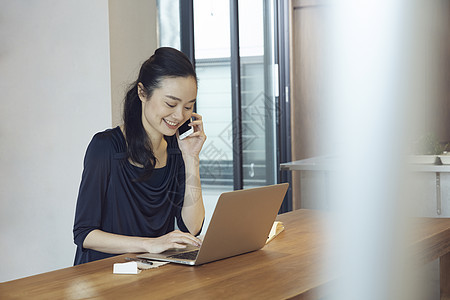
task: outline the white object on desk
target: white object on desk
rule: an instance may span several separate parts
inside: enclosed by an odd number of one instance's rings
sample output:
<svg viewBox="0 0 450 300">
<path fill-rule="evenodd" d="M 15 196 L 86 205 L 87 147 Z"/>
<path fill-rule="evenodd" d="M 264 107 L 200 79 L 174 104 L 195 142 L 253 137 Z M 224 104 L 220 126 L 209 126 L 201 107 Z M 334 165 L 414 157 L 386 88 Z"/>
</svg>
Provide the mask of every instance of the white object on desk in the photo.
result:
<svg viewBox="0 0 450 300">
<path fill-rule="evenodd" d="M 115 263 L 113 266 L 113 273 L 116 274 L 138 274 L 142 271 L 139 269 L 138 270 L 138 266 L 137 262 L 133 261 L 132 262 L 120 263 Z"/>
</svg>

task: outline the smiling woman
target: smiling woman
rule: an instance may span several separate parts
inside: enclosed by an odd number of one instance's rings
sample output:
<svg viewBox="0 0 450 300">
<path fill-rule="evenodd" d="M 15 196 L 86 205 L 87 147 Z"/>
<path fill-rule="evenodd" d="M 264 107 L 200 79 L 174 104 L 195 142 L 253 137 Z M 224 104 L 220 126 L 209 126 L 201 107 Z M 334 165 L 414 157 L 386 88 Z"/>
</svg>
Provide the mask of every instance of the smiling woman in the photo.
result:
<svg viewBox="0 0 450 300">
<path fill-rule="evenodd" d="M 83 175 L 78 197 L 74 228 L 74 239 L 77 249 L 75 265 L 127 252 L 151 252 L 158 253 L 170 248 L 184 248 L 188 244 L 199 246 L 201 241 L 194 236 L 200 233 L 205 214 L 201 191 L 199 171 L 199 153 L 206 139 L 201 115 L 193 112 L 193 106 L 196 100 L 197 90 L 197 77 L 192 65 L 186 56 L 178 50 L 166 47 L 158 49 L 141 67 L 138 78 L 131 86 L 126 95 L 124 106 L 124 125 L 95 134 L 86 152 Z M 196 119 L 189 124 L 195 132 L 181 141 L 176 130 L 192 116 Z M 175 219 L 180 230 L 174 231 Z"/>
<path fill-rule="evenodd" d="M 138 83 L 138 91 L 139 97 L 142 102 L 142 110 L 144 113 L 143 125 L 147 133 L 152 133 L 151 136 L 158 138 L 160 132 L 170 136 L 175 134 L 178 127 L 190 118 L 192 113 L 197 91 L 196 81 L 194 77 L 176 77 L 174 78 L 166 78 L 162 80 L 158 89 L 154 91 L 150 98 L 148 92 L 145 88 L 142 83 Z"/>
</svg>

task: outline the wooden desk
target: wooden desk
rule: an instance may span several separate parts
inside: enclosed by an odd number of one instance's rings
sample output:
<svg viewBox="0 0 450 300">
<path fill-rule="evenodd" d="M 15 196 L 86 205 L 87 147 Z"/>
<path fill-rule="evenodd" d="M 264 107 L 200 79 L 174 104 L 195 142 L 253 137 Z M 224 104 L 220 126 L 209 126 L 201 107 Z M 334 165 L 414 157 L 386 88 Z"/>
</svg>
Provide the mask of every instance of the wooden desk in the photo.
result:
<svg viewBox="0 0 450 300">
<path fill-rule="evenodd" d="M 172 264 L 165 265 L 159 268 L 146 270 L 137 275 L 116 275 L 112 273 L 113 262 L 125 262 L 124 257 L 133 255 L 124 255 L 90 263 L 12 281 L 0 284 L 0 299 L 18 298 L 39 299 L 61 299 L 98 298 L 111 299 L 116 298 L 135 299 L 147 297 L 155 299 L 180 298 L 193 299 L 226 299 L 231 297 L 245 299 L 284 299 L 303 294 L 302 299 L 315 299 L 322 295 L 319 287 L 327 282 L 321 279 L 321 249 L 327 246 L 320 227 L 326 213 L 316 211 L 300 210 L 281 215 L 277 218 L 285 223 L 285 230 L 261 250 L 219 261 L 195 267 Z"/>
<path fill-rule="evenodd" d="M 326 248 L 329 242 L 322 227 L 327 218 L 327 213 L 309 210 L 298 210 L 278 216 L 278 220 L 283 221 L 286 229 L 261 250 L 196 267 L 170 264 L 154 269 L 143 271 L 137 275 L 112 275 L 112 267 L 114 262 L 125 262 L 124 257 L 129 255 L 123 255 L 99 261 L 24 278 L 0 284 L 0 299 L 75 299 L 86 298 L 109 299 L 138 299 L 142 298 L 163 299 L 173 298 L 220 299 L 234 298 L 243 299 L 319 299 L 326 295 L 326 287 L 333 280 L 323 272 L 323 259 L 322 250 Z M 450 249 L 450 219 L 426 219 L 417 234 L 416 244 L 422 246 L 423 260 L 430 261 L 439 257 L 448 257 Z M 443 260 L 448 263 L 448 258 Z"/>
<path fill-rule="evenodd" d="M 424 218 L 419 220 L 419 225 L 416 234 L 417 238 L 414 243 L 416 247 L 420 252 L 418 259 L 426 263 L 439 258 L 440 270 L 440 291 L 441 299 L 450 299 L 450 218 Z"/>
</svg>

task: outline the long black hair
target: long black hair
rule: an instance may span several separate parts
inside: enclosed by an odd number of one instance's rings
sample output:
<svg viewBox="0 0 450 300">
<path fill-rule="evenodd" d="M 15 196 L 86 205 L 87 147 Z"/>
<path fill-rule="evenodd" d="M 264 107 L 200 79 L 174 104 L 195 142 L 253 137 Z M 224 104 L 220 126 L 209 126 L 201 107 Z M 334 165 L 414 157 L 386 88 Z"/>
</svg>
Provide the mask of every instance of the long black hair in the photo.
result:
<svg viewBox="0 0 450 300">
<path fill-rule="evenodd" d="M 181 77 L 194 77 L 197 83 L 197 76 L 192 64 L 186 55 L 176 49 L 168 47 L 162 47 L 157 49 L 151 57 L 142 64 L 137 80 L 131 85 L 125 97 L 123 114 L 125 138 L 126 138 L 128 159 L 135 163 L 142 165 L 144 168 L 144 174 L 137 180 L 145 180 L 150 177 L 155 167 L 156 159 L 153 152 L 151 143 L 145 130 L 142 123 L 142 103 L 139 98 L 138 93 L 138 83 L 142 83 L 143 87 L 143 91 L 147 99 L 151 97 L 155 89 L 159 88 L 162 80 L 166 78 Z"/>
</svg>

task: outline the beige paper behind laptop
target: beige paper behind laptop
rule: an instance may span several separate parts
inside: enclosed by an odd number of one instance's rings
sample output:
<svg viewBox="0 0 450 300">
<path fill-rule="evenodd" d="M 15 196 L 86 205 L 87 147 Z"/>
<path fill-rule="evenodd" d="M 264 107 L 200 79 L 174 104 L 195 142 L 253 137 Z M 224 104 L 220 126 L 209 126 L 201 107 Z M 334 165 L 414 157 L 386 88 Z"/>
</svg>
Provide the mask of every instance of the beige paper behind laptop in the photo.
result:
<svg viewBox="0 0 450 300">
<path fill-rule="evenodd" d="M 143 258 L 167 261 L 191 265 L 198 265 L 217 260 L 257 250 L 264 246 L 285 195 L 288 187 L 288 183 L 284 183 L 268 186 L 222 193 L 219 198 L 201 247 L 198 254 L 197 258 L 193 260 L 175 259 L 166 257 L 182 251 L 179 250 L 170 250 L 160 254 L 154 254 L 148 253 L 138 256 Z"/>
</svg>

